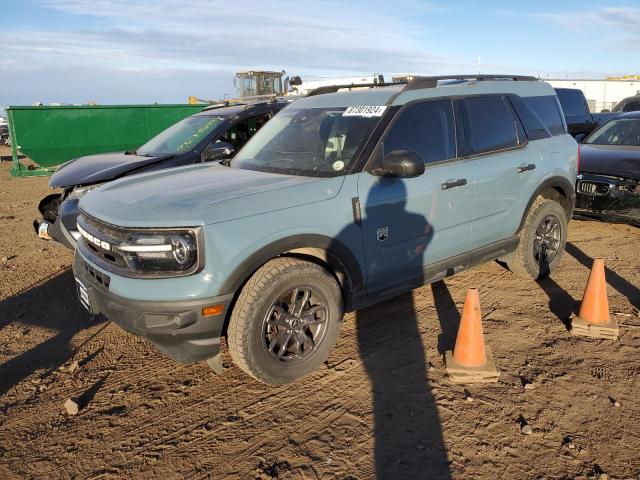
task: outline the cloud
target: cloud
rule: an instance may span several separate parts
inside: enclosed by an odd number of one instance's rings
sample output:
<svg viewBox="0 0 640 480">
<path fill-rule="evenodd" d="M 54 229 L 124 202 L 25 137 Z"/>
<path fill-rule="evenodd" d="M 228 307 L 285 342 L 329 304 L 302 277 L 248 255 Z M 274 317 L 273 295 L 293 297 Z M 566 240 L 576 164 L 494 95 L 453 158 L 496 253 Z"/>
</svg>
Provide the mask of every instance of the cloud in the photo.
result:
<svg viewBox="0 0 640 480">
<path fill-rule="evenodd" d="M 0 30 L 0 44 L 4 47 L 0 67 L 5 86 L 0 92 L 0 102 L 60 101 L 86 101 L 86 97 L 95 97 L 95 92 L 117 92 L 118 99 L 130 98 L 130 92 L 143 93 L 138 101 L 167 101 L 167 94 L 162 94 L 161 87 L 173 92 L 173 101 L 183 101 L 184 95 L 215 96 L 233 92 L 233 72 L 248 68 L 282 70 L 303 76 L 409 72 L 427 73 L 466 69 L 425 49 L 426 38 L 436 31 L 416 19 L 415 15 L 437 15 L 451 9 L 416 0 L 406 0 L 403 7 L 380 0 L 372 0 L 364 6 L 331 0 L 304 2 L 289 0 L 235 3 L 205 0 L 33 0 L 41 9 L 64 13 L 70 26 L 7 28 Z M 147 94 L 138 87 L 145 82 L 149 84 Z M 21 80 L 27 77 L 37 79 L 41 83 Z"/>
<path fill-rule="evenodd" d="M 396 73 L 508 72 L 527 74 L 549 71 L 553 63 L 559 71 L 564 66 L 551 59 L 549 65 L 532 65 L 520 56 L 508 56 L 501 44 L 491 46 L 492 35 L 473 40 L 488 46 L 492 63 L 477 64 L 465 33 L 451 28 L 451 19 L 472 15 L 469 5 L 438 4 L 419 0 L 369 0 L 364 2 L 279 0 L 233 2 L 212 0 L 31 0 L 42 14 L 29 28 L 6 25 L 0 31 L 2 88 L 0 92 L 0 103 L 43 101 L 84 101 L 100 92 L 119 101 L 139 94 L 138 101 L 184 101 L 184 95 L 215 96 L 233 92 L 233 72 L 249 68 L 276 70 L 285 69 L 289 75 L 299 75 L 303 77 L 384 73 L 387 78 Z M 638 9 L 607 7 L 588 12 L 542 13 L 534 17 L 568 28 L 579 28 L 592 34 L 594 25 L 624 32 L 624 40 L 636 44 L 619 50 L 637 49 L 640 42 L 632 25 L 638 25 Z M 52 12 L 65 22 L 49 26 L 43 19 Z M 448 53 L 463 45 L 455 56 Z M 510 14 L 506 9 L 492 14 Z M 502 58 L 514 58 L 511 65 Z"/>
<path fill-rule="evenodd" d="M 590 10 L 550 13 L 540 13 L 530 14 L 531 17 L 543 20 L 573 31 L 593 35 L 595 41 L 605 42 L 614 47 L 623 47 L 629 50 L 636 51 L 640 50 L 640 8 L 616 6 L 608 7 L 601 6 Z M 608 35 L 604 35 L 598 28 L 606 28 Z"/>
<path fill-rule="evenodd" d="M 442 37 L 444 33 L 425 24 L 425 16 L 438 25 L 437 15 L 451 12 L 454 7 L 413 0 L 393 4 L 382 0 L 371 0 L 365 4 L 326 0 L 303 2 L 291 0 L 267 1 L 249 6 L 246 2 L 233 3 L 204 0 L 160 0 L 156 1 L 102 0 L 37 0 L 40 6 L 70 15 L 80 27 L 87 17 L 99 20 L 98 27 L 91 29 L 0 31 L 0 44 L 4 45 L 5 58 L 19 58 L 20 62 L 7 63 L 6 68 L 31 68 L 35 65 L 50 69 L 66 66 L 70 68 L 101 68 L 106 70 L 147 72 L 151 74 L 176 69 L 195 72 L 224 71 L 232 72 L 247 68 L 286 69 L 289 74 L 318 75 L 377 73 L 444 73 L 454 71 L 474 71 L 479 68 L 523 71 L 503 65 L 481 65 L 453 60 L 428 49 L 429 38 Z"/>
<path fill-rule="evenodd" d="M 428 70 L 446 61 L 425 50 L 422 45 L 428 29 L 420 23 L 398 16 L 399 9 L 391 8 L 385 3 L 372 2 L 369 8 L 328 0 L 308 4 L 289 0 L 262 3 L 249 7 L 244 3 L 233 4 L 200 0 L 181 1 L 173 0 L 128 2 L 124 0 L 68 0 L 41 0 L 40 5 L 76 16 L 89 16 L 101 19 L 104 26 L 93 30 L 55 31 L 12 31 L 0 33 L 0 42 L 11 55 L 19 54 L 31 62 L 54 66 L 61 62 L 72 65 L 99 65 L 112 68 L 158 69 L 172 67 L 196 71 L 214 68 L 232 70 L 249 67 L 289 68 L 296 70 L 316 70 L 324 72 L 367 72 L 371 70 Z M 421 11 L 438 10 L 429 3 L 412 2 Z"/>
</svg>

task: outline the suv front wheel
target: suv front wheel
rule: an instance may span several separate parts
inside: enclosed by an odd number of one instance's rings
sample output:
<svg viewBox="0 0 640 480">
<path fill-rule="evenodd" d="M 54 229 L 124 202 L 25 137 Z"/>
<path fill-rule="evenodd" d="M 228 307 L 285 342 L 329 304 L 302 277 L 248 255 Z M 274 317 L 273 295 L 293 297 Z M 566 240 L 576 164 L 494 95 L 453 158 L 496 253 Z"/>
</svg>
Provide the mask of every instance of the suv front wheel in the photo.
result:
<svg viewBox="0 0 640 480">
<path fill-rule="evenodd" d="M 232 313 L 227 334 L 229 351 L 234 362 L 245 372 L 260 381 L 272 384 L 289 383 L 310 373 L 326 360 L 338 336 L 343 316 L 343 305 L 341 291 L 334 277 L 319 265 L 296 258 L 280 257 L 268 262 L 255 272 L 242 289 Z"/>
<path fill-rule="evenodd" d="M 517 275 L 538 279 L 546 277 L 559 265 L 565 248 L 567 233 L 567 217 L 564 208 L 555 200 L 539 196 L 532 204 L 519 235 L 520 238 L 518 248 L 505 262 L 510 270 Z"/>
</svg>

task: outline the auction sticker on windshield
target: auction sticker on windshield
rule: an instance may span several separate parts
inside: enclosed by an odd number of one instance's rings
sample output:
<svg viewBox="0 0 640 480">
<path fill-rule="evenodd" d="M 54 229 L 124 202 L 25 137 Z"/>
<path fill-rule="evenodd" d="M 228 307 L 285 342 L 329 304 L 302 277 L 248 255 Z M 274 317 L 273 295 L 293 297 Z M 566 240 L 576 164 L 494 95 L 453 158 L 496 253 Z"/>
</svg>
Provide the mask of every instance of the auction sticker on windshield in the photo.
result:
<svg viewBox="0 0 640 480">
<path fill-rule="evenodd" d="M 342 116 L 350 116 L 365 117 L 369 118 L 374 117 L 379 117 L 383 114 L 387 107 L 385 106 L 349 106 L 344 112 Z"/>
</svg>

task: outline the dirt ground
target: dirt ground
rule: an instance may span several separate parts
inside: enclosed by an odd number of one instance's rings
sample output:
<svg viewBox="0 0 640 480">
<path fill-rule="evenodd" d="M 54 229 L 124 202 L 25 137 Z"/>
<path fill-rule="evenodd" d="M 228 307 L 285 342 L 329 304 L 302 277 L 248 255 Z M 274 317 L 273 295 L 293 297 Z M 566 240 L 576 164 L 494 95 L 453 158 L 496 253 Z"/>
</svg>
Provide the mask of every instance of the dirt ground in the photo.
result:
<svg viewBox="0 0 640 480">
<path fill-rule="evenodd" d="M 0 478 L 170 478 L 421 479 L 639 478 L 640 472 L 640 259 L 640 228 L 572 220 L 564 265 L 549 279 L 539 282 L 520 280 L 494 262 L 387 302 L 347 316 L 336 347 L 324 367 L 296 384 L 270 388 L 245 376 L 224 353 L 225 374 L 216 377 L 205 364 L 180 365 L 159 353 L 155 348 L 101 318 L 91 319 L 78 303 L 70 267 L 73 254 L 54 243 L 36 239 L 31 225 L 37 201 L 49 191 L 44 178 L 11 179 L 6 161 L 0 169 Z M 491 346 L 500 375 L 498 384 L 464 387 L 447 382 L 441 352 L 452 346 L 467 286 L 479 288 L 487 343 Z M 618 342 L 570 337 L 564 323 L 580 300 L 594 255 L 605 257 L 611 310 L 622 325 Z M 63 403 L 70 398 L 78 401 L 80 413 L 68 416 Z M 529 436 L 520 431 L 524 421 L 533 429 Z"/>
</svg>

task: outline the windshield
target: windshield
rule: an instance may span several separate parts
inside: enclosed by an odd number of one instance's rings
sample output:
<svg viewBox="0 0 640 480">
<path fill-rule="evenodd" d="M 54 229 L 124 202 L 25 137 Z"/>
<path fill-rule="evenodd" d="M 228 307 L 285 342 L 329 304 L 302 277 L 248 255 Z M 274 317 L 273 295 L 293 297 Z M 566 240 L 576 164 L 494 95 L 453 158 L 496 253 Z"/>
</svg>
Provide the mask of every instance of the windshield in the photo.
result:
<svg viewBox="0 0 640 480">
<path fill-rule="evenodd" d="M 587 144 L 606 145 L 623 145 L 640 146 L 640 119 L 634 118 L 629 118 L 625 119 L 618 119 L 610 121 L 597 130 L 583 142 Z"/>
<path fill-rule="evenodd" d="M 178 154 L 191 150 L 210 132 L 224 121 L 225 117 L 218 116 L 198 115 L 188 117 L 173 125 L 151 139 L 139 148 L 136 153 L 142 156 L 154 156 Z"/>
<path fill-rule="evenodd" d="M 277 173 L 311 176 L 326 176 L 345 175 L 359 148 L 379 119 L 385 107 L 375 107 L 382 110 L 375 116 L 359 116 L 353 113 L 354 107 L 332 107 L 330 108 L 311 108 L 303 109 L 287 108 L 281 111 L 258 132 L 234 158 L 231 167 Z"/>
</svg>

